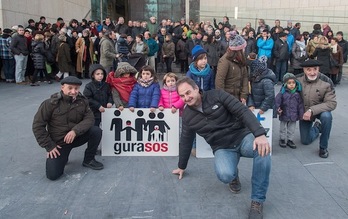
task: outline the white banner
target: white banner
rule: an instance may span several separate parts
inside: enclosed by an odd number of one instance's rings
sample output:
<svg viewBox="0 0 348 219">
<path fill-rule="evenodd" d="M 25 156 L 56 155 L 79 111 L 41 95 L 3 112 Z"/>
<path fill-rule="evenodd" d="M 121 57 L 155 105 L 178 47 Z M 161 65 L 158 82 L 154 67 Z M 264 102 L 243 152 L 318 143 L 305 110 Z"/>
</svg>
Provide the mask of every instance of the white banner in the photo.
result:
<svg viewBox="0 0 348 219">
<path fill-rule="evenodd" d="M 255 109 L 253 112 L 261 124 L 265 129 L 267 133 L 267 135 L 266 136 L 271 147 L 272 149 L 272 134 L 273 114 L 273 110 L 268 110 L 263 114 L 259 114 L 259 109 Z M 210 158 L 214 157 L 212 150 L 210 146 L 205 140 L 204 138 L 198 135 L 196 135 L 196 154 L 197 158 Z"/>
<path fill-rule="evenodd" d="M 136 109 L 132 112 L 127 108 L 120 112 L 117 108 L 112 108 L 110 109 L 105 109 L 105 111 L 102 115 L 102 127 L 103 131 L 102 142 L 102 156 L 178 156 L 179 152 L 179 110 L 174 115 L 169 108 L 162 111 L 157 110 L 153 113 L 148 109 L 144 109 L 140 108 Z"/>
</svg>

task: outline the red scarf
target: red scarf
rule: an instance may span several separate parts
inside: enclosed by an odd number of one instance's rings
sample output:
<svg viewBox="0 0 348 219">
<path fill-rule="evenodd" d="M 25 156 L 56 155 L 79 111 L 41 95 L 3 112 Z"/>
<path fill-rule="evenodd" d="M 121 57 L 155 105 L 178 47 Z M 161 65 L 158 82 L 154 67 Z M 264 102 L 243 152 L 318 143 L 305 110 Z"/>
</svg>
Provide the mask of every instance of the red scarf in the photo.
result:
<svg viewBox="0 0 348 219">
<path fill-rule="evenodd" d="M 111 87 L 116 89 L 119 93 L 122 101 L 129 102 L 129 97 L 132 90 L 136 82 L 135 78 L 133 77 L 123 77 L 115 78 L 114 76 L 114 72 L 110 72 L 108 76 L 106 81 L 110 84 Z"/>
</svg>

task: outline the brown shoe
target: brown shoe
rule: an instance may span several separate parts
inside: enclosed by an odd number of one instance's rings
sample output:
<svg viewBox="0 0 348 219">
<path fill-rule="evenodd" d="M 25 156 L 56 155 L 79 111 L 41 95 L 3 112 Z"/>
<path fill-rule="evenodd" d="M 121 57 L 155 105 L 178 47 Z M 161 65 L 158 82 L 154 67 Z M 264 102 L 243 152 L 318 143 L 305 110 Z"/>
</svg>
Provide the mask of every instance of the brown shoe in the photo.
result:
<svg viewBox="0 0 348 219">
<path fill-rule="evenodd" d="M 239 180 L 239 179 L 238 175 L 230 184 L 229 182 L 229 188 L 231 192 L 235 193 L 239 193 L 241 190 L 241 184 Z"/>
<path fill-rule="evenodd" d="M 258 202 L 256 201 L 252 201 L 251 204 L 251 206 L 249 214 L 249 219 L 262 219 L 263 217 L 263 203 Z"/>
</svg>

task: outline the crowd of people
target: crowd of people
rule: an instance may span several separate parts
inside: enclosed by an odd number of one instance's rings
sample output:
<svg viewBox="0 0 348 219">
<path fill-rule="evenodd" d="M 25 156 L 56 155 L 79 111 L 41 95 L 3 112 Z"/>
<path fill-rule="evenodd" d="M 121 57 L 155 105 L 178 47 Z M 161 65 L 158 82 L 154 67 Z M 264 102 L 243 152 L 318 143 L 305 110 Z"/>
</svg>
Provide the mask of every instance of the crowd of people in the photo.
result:
<svg viewBox="0 0 348 219">
<path fill-rule="evenodd" d="M 248 22 L 240 31 L 225 16 L 221 22 L 186 23 L 185 19 L 173 22 L 169 19 L 163 19 L 159 25 L 154 16 L 147 21 L 130 21 L 126 24 L 122 16 L 114 23 L 109 17 L 102 22 L 72 19 L 67 25 L 61 17 L 55 24 L 47 25 L 43 16 L 37 24 L 30 18 L 28 27 L 19 26 L 4 30 L 0 42 L 1 55 L 6 82 L 21 84 L 39 85 L 38 80 L 46 80 L 50 84 L 53 78 L 61 83 L 61 91 L 44 101 L 34 118 L 33 131 L 39 145 L 47 150 L 46 177 L 54 181 L 62 175 L 71 150 L 88 142 L 83 165 L 96 170 L 103 169 L 103 164 L 94 159 L 102 135 L 100 127 L 101 115 L 107 108 L 115 107 L 122 111 L 126 108 L 133 112 L 137 108 L 148 108 L 152 111 L 168 108 L 174 113 L 179 110 L 182 121 L 178 169 L 172 171 L 182 179 L 191 152 L 195 152 L 195 133 L 203 136 L 214 152 L 215 171 L 220 181 L 227 184 L 232 192 L 237 193 L 241 190 L 238 168 L 239 157 L 254 158 L 250 218 L 262 218 L 262 210 L 268 188 L 271 165 L 270 149 L 265 130 L 251 112 L 257 109 L 260 115 L 271 109 L 280 121 L 280 137 L 279 146 L 295 149 L 294 134 L 297 120 L 299 121 L 302 144 L 309 144 L 319 137 L 319 157 L 328 158 L 328 145 L 332 123 L 331 111 L 337 106 L 334 86 L 340 82 L 342 75 L 342 65 L 347 59 L 347 44 L 341 31 L 336 32 L 336 38 L 328 25 L 315 24 L 312 32 L 300 32 L 301 23 L 292 24 L 290 20 L 283 29 L 278 19 L 272 28 L 261 19 L 255 31 Z M 180 64 L 180 73 L 187 75 L 180 79 L 171 69 L 172 63 Z M 81 78 L 92 78 L 80 94 Z M 162 83 L 157 79 L 161 62 L 165 73 Z M 275 96 L 275 84 L 281 85 L 280 92 Z"/>
</svg>

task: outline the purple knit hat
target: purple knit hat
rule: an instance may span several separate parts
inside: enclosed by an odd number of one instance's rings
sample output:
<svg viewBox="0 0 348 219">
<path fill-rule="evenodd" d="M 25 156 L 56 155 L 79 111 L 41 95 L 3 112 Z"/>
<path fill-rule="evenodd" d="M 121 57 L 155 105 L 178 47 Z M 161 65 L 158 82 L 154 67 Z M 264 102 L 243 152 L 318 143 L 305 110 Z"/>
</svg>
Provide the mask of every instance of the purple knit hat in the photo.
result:
<svg viewBox="0 0 348 219">
<path fill-rule="evenodd" d="M 231 34 L 229 42 L 229 49 L 235 51 L 241 50 L 245 48 L 247 44 L 245 40 L 242 36 L 238 35 L 236 31 L 231 31 L 230 34 Z"/>
</svg>

